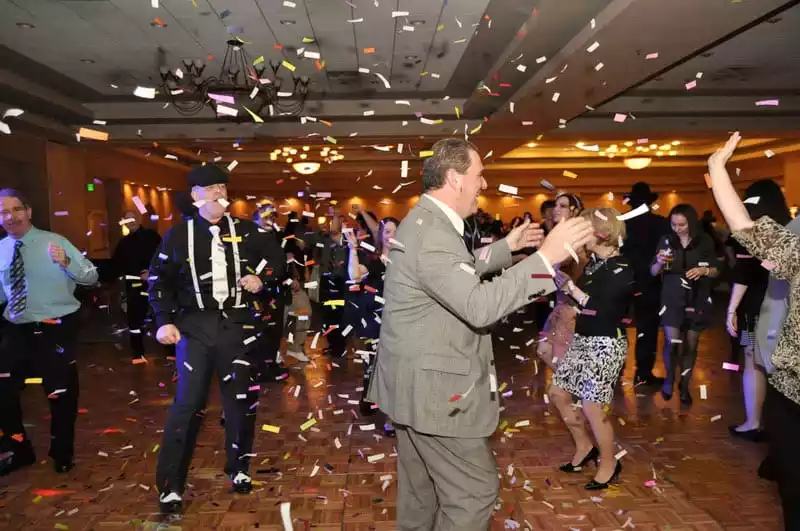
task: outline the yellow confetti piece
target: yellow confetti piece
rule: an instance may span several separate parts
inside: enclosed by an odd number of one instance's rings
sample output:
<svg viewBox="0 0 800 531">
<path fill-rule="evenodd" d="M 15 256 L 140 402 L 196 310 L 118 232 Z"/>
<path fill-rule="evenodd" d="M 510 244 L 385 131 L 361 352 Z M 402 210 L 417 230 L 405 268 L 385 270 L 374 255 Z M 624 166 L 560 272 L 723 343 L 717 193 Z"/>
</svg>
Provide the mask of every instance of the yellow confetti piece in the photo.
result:
<svg viewBox="0 0 800 531">
<path fill-rule="evenodd" d="M 156 453 L 159 449 L 160 448 L 160 444 L 157 444 L 153 447 L 152 452 L 152 453 Z"/>
<path fill-rule="evenodd" d="M 78 132 L 78 135 L 82 138 L 91 139 L 101 141 L 107 141 L 109 138 L 109 134 L 106 132 L 96 130 L 88 128 L 81 127 Z"/>
<path fill-rule="evenodd" d="M 427 70 L 426 72 L 424 72 L 420 73 L 421 78 L 423 76 L 427 76 L 428 74 Z"/>
<path fill-rule="evenodd" d="M 42 378 L 26 378 L 24 381 L 25 384 L 42 384 L 43 382 Z"/>
<path fill-rule="evenodd" d="M 280 433 L 280 427 L 266 424 L 262 425 L 262 431 L 273 433 L 277 434 Z"/>
<path fill-rule="evenodd" d="M 330 300 L 323 303 L 324 306 L 335 307 L 339 306 L 344 307 L 345 303 L 346 302 L 342 299 L 337 299 L 339 300 Z"/>
<path fill-rule="evenodd" d="M 575 173 L 564 169 L 563 174 L 564 177 L 573 178 L 573 179 L 578 177 L 579 176 Z"/>
<path fill-rule="evenodd" d="M 456 115 L 457 118 L 460 118 L 460 110 L 458 106 L 454 106 L 454 108 Z"/>
<path fill-rule="evenodd" d="M 307 37 L 303 37 L 302 40 L 303 43 L 308 44 L 315 42 L 315 39 L 313 38 Z"/>
<path fill-rule="evenodd" d="M 38 496 L 31 501 L 34 503 L 38 503 L 44 498 L 40 495 Z"/>
<path fill-rule="evenodd" d="M 452 42 L 455 44 L 459 44 L 467 42 L 466 41 L 465 37 L 464 39 L 460 39 Z"/>
<path fill-rule="evenodd" d="M 334 137 L 328 136 L 327 135 L 325 139 L 329 142 L 335 144 L 337 144 L 337 140 Z"/>
<path fill-rule="evenodd" d="M 231 243 L 235 242 L 236 243 L 242 243 L 243 239 L 239 236 L 235 237 L 227 236 L 229 237 L 223 237 L 222 240 L 224 242 Z"/>
<path fill-rule="evenodd" d="M 305 431 L 311 427 L 317 424 L 317 422 L 316 418 L 312 418 L 300 426 L 301 431 Z"/>
<path fill-rule="evenodd" d="M 471 135 L 476 133 L 482 129 L 483 124 L 482 123 L 470 131 L 470 133 Z"/>
<path fill-rule="evenodd" d="M 56 523 L 54 527 L 55 529 L 62 530 L 68 530 L 69 528 L 69 526 L 64 524 L 58 523 Z"/>
<path fill-rule="evenodd" d="M 505 382 L 502 382 L 498 390 L 498 392 L 502 393 L 507 387 L 509 385 Z"/>
<path fill-rule="evenodd" d="M 424 158 L 429 157 L 434 155 L 434 152 L 430 150 L 425 150 L 427 151 L 421 151 L 419 155 L 421 157 L 419 158 Z"/>
<path fill-rule="evenodd" d="M 437 32 L 443 30 L 445 27 L 445 25 L 443 24 L 439 24 L 437 27 Z"/>
<path fill-rule="evenodd" d="M 260 64 L 264 62 L 265 60 L 264 55 L 260 56 L 256 59 L 253 61 L 253 65 L 255 66 Z"/>
<path fill-rule="evenodd" d="M 503 420 L 500 425 L 499 427 L 500 431 L 503 431 L 508 426 L 508 422 L 507 420 Z"/>
<path fill-rule="evenodd" d="M 283 60 L 282 62 L 282 66 L 283 66 L 292 72 L 293 72 L 297 69 L 296 68 L 293 64 L 286 60 Z"/>
<path fill-rule="evenodd" d="M 283 459 L 284 460 L 286 460 L 292 455 L 291 452 L 286 452 L 288 453 L 284 454 Z"/>
</svg>

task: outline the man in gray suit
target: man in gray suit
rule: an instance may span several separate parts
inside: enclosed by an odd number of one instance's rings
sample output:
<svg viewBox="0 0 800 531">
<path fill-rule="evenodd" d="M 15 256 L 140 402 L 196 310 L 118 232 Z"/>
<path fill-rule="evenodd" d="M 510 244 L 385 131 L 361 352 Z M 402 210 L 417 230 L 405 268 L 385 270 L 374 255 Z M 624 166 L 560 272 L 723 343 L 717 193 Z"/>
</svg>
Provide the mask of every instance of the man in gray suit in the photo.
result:
<svg viewBox="0 0 800 531">
<path fill-rule="evenodd" d="M 543 231 L 529 222 L 511 232 L 505 239 L 479 250 L 474 258 L 463 241 L 464 218 L 476 212 L 478 195 L 486 188 L 480 155 L 471 143 L 458 139 L 444 139 L 433 145 L 433 155 L 425 161 L 423 171 L 423 196 L 401 224 L 391 247 L 385 285 L 385 302 L 377 362 L 368 397 L 395 423 L 398 441 L 398 525 L 401 530 L 471 531 L 487 529 L 499 487 L 495 461 L 487 441 L 499 423 L 499 396 L 489 326 L 535 299 L 554 290 L 552 264 L 571 258 L 567 247 L 578 248 L 593 238 L 591 223 L 577 217 L 559 224 L 542 244 Z M 541 243 L 539 252 L 512 266 L 511 252 Z M 482 274 L 509 268 L 489 282 L 480 282 Z"/>
</svg>

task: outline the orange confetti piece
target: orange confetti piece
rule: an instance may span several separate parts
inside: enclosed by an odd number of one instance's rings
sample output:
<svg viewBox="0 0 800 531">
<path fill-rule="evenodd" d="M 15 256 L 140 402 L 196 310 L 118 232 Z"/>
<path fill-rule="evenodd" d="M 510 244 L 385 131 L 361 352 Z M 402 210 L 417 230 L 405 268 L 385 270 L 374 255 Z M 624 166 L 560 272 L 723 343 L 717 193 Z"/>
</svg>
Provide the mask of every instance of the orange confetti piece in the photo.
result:
<svg viewBox="0 0 800 531">
<path fill-rule="evenodd" d="M 273 47 L 276 50 L 280 50 L 284 47 L 279 43 L 275 43 Z"/>
<path fill-rule="evenodd" d="M 42 322 L 46 324 L 59 324 L 61 323 L 60 319 L 44 319 Z"/>
<path fill-rule="evenodd" d="M 33 494 L 43 497 L 52 497 L 77 493 L 73 490 L 55 489 L 34 489 Z"/>
<path fill-rule="evenodd" d="M 132 360 L 132 364 L 136 365 L 144 363 L 147 363 L 147 360 L 144 358 L 136 358 Z"/>
<path fill-rule="evenodd" d="M 333 124 L 330 122 L 325 120 L 321 120 L 320 118 L 319 122 L 329 127 L 332 127 Z"/>
<path fill-rule="evenodd" d="M 374 49 L 376 48 L 364 48 L 363 51 L 364 54 L 374 54 L 376 50 Z"/>
<path fill-rule="evenodd" d="M 325 66 L 325 64 L 326 64 L 324 60 L 316 60 L 315 63 L 315 65 L 318 70 L 322 70 Z"/>
<path fill-rule="evenodd" d="M 108 428 L 106 429 L 100 430 L 101 435 L 102 434 L 109 434 L 124 433 L 124 430 L 123 430 L 116 428 Z"/>
<path fill-rule="evenodd" d="M 315 265 L 315 260 L 310 260 L 305 263 L 305 265 L 306 267 Z"/>
<path fill-rule="evenodd" d="M 158 17 L 153 18 L 153 22 L 157 25 L 162 27 L 166 25 L 164 21 Z"/>
<path fill-rule="evenodd" d="M 707 173 L 703 175 L 705 176 L 704 177 L 707 188 L 710 189 L 712 188 L 712 184 L 710 179 L 710 175 Z"/>
<path fill-rule="evenodd" d="M 24 434 L 20 433 L 18 434 L 13 434 L 11 437 L 13 440 L 19 443 L 23 442 L 24 438 Z"/>
</svg>

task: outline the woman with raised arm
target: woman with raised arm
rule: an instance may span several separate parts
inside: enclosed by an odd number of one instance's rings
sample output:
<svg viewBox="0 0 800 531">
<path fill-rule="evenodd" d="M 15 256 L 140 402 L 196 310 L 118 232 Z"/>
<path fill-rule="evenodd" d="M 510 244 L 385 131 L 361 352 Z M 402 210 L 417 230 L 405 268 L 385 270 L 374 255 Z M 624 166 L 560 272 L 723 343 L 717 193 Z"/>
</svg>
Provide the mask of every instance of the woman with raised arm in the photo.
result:
<svg viewBox="0 0 800 531">
<path fill-rule="evenodd" d="M 363 355 L 364 371 L 363 390 L 360 408 L 362 415 L 368 416 L 376 413 L 372 403 L 365 400 L 373 367 L 374 357 L 377 350 L 383 304 L 384 279 L 390 246 L 390 242 L 394 237 L 400 221 L 392 217 L 388 217 L 381 220 L 377 227 L 376 247 L 358 241 L 352 232 L 347 233 L 349 249 L 348 268 L 349 277 L 354 284 L 359 286 L 358 291 L 350 293 L 354 296 L 353 301 L 358 307 L 358 315 L 348 323 L 354 327 L 353 333 L 362 341 L 371 353 Z M 387 436 L 394 436 L 394 430 L 387 418 L 383 429 Z"/>
<path fill-rule="evenodd" d="M 800 439 L 800 306 L 794 303 L 800 293 L 800 237 L 792 233 L 767 215 L 753 221 L 743 203 L 738 196 L 725 167 L 741 138 L 737 131 L 729 139 L 726 144 L 712 155 L 708 160 L 710 178 L 715 199 L 734 237 L 776 277 L 790 282 L 789 311 L 772 358 L 775 370 L 770 376 L 764 408 L 764 419 L 769 445 L 769 454 L 773 464 L 783 509 L 785 530 L 800 530 L 800 488 L 797 483 L 800 476 L 800 460 L 797 456 L 797 444 Z"/>
<path fill-rule="evenodd" d="M 542 361 L 553 370 L 568 348 L 574 335 L 577 313 L 574 300 L 561 289 L 555 295 L 555 305 L 540 332 L 540 341 L 537 347 L 537 354 Z M 554 226 L 562 221 L 579 216 L 583 210 L 583 203 L 577 195 L 563 192 L 556 195 L 552 218 Z M 570 279 L 576 280 L 581 273 L 586 263 L 585 256 L 578 251 L 579 263 L 572 261 L 562 264 L 556 268 Z"/>
</svg>

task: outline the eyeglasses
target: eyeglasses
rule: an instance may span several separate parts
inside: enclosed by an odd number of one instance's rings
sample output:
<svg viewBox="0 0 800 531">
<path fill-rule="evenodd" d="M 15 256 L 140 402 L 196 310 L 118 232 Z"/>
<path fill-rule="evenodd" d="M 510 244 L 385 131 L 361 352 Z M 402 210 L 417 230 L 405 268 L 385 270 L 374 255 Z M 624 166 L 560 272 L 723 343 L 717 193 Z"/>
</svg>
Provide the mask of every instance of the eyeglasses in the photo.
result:
<svg viewBox="0 0 800 531">
<path fill-rule="evenodd" d="M 5 218 L 11 216 L 12 214 L 14 215 L 19 214 L 26 211 L 28 209 L 24 206 L 17 206 L 15 207 L 14 207 L 10 210 L 0 210 L 0 217 Z"/>
</svg>

